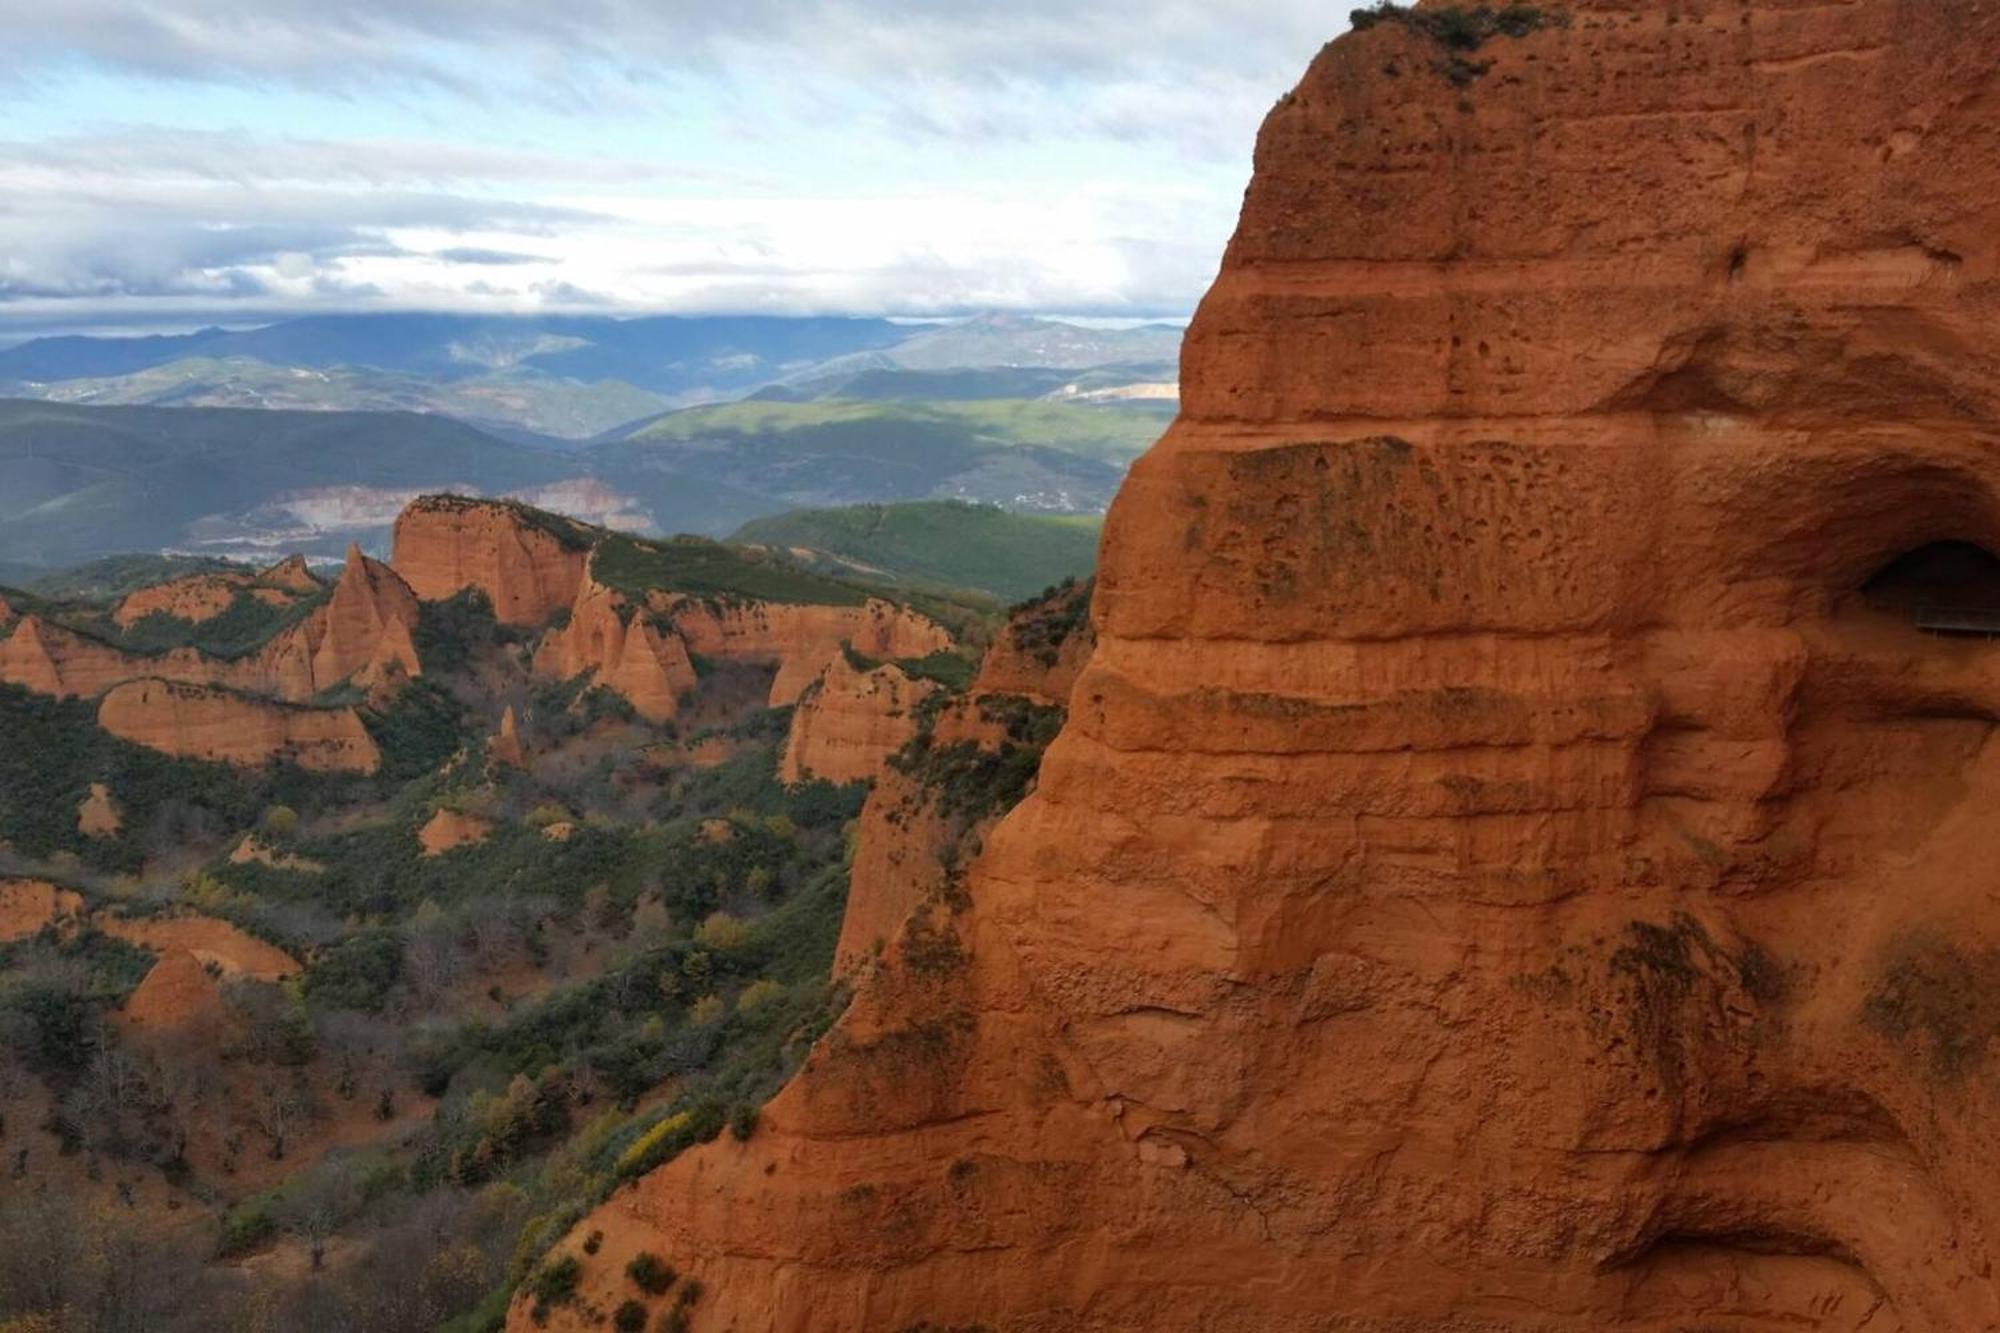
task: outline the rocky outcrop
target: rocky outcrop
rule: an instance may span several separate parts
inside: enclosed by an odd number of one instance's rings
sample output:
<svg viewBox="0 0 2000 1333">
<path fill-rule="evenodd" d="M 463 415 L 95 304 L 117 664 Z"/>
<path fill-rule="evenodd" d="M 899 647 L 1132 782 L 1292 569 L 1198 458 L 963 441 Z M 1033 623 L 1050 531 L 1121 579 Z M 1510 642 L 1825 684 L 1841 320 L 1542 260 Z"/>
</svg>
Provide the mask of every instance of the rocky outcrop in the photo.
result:
<svg viewBox="0 0 2000 1333">
<path fill-rule="evenodd" d="M 57 927 L 80 918 L 84 911 L 84 902 L 79 894 L 40 880 L 0 879 L 0 943 L 8 943 L 35 935 L 47 928 Z"/>
<path fill-rule="evenodd" d="M 1053 594 L 1016 609 L 983 658 L 974 693 L 1016 694 L 1047 702 L 1066 703 L 1096 644 L 1089 620 L 1092 580 L 1057 588 Z"/>
<path fill-rule="evenodd" d="M 124 826 L 122 816 L 108 786 L 101 782 L 91 784 L 86 797 L 78 804 L 77 815 L 78 830 L 86 837 L 103 838 L 116 836 Z"/>
<path fill-rule="evenodd" d="M 238 688 L 267 692 L 287 701 L 304 702 L 327 690 L 349 683 L 371 690 L 422 674 L 414 639 L 421 610 L 410 586 L 389 566 L 365 556 L 357 546 L 350 546 L 345 567 L 328 601 L 238 669 L 222 672 L 222 679 Z"/>
<path fill-rule="evenodd" d="M 215 618 L 230 608 L 239 593 L 249 588 L 255 582 L 248 573 L 210 573 L 189 576 L 138 589 L 123 598 L 113 612 L 113 620 L 122 628 L 128 628 L 150 615 L 162 615 L 194 623 L 202 623 Z"/>
<path fill-rule="evenodd" d="M 189 949 L 169 946 L 161 949 L 155 962 L 126 1000 L 118 1016 L 125 1029 L 140 1037 L 170 1034 L 182 1038 L 215 1036 L 226 1026 L 227 1014 L 218 975 Z"/>
<path fill-rule="evenodd" d="M 179 650 L 153 657 L 139 657 L 32 613 L 22 616 L 0 644 L 0 681 L 54 697 L 97 697 L 116 685 L 150 673 L 166 678 L 199 681 L 212 680 L 221 670 L 220 664 L 192 650 Z"/>
<path fill-rule="evenodd" d="M 778 670 L 768 699 L 772 707 L 790 706 L 846 645 L 865 657 L 881 660 L 922 657 L 953 648 L 949 631 L 916 611 L 874 598 L 859 606 L 823 606 L 754 601 L 716 602 L 669 593 L 653 593 L 651 605 L 692 653 L 709 658 L 777 664 Z"/>
<path fill-rule="evenodd" d="M 854 846 L 849 893 L 834 963 L 836 977 L 851 978 L 879 957 L 924 904 L 956 898 L 965 866 L 1012 799 L 979 803 L 957 799 L 951 790 L 989 769 L 1022 766 L 1041 751 L 1095 642 L 1089 627 L 1087 594 L 1068 588 L 1018 609 L 988 649 L 971 692 L 927 710 L 935 715 L 917 724 L 917 740 L 884 758 L 873 773 L 875 784 L 863 809 Z"/>
<path fill-rule="evenodd" d="M 4 630 L 10 626 L 17 617 L 17 613 L 12 605 L 4 596 L 0 596 L 0 630 Z"/>
<path fill-rule="evenodd" d="M 475 845 L 486 840 L 496 827 L 492 820 L 476 815 L 440 807 L 418 832 L 418 840 L 423 857 L 433 858 L 463 847 Z"/>
<path fill-rule="evenodd" d="M 505 710 L 495 735 L 489 739 L 487 746 L 488 757 L 494 764 L 518 769 L 526 767 L 526 757 L 515 708 L 510 705 Z"/>
<path fill-rule="evenodd" d="M 262 571 L 256 579 L 260 584 L 307 596 L 317 593 L 324 585 L 301 555 L 293 554 Z"/>
<path fill-rule="evenodd" d="M 288 606 L 319 592 L 323 586 L 299 555 L 294 555 L 258 573 L 223 571 L 190 575 L 135 590 L 123 598 L 113 612 L 113 621 L 125 630 L 151 615 L 162 615 L 196 624 L 204 623 L 227 612 L 239 596 L 248 595 L 273 606 Z"/>
<path fill-rule="evenodd" d="M 655 723 L 673 719 L 681 698 L 694 689 L 698 679 L 681 636 L 658 627 L 653 614 L 631 605 L 622 595 L 589 579 L 582 584 L 566 624 L 547 632 L 532 661 L 536 675 L 548 680 L 570 680 L 586 672 L 593 673 L 593 682 L 623 696 L 640 716 Z"/>
<path fill-rule="evenodd" d="M 484 591 L 502 623 L 525 626 L 544 625 L 576 600 L 585 572 L 589 544 L 580 539 L 565 540 L 560 530 L 519 504 L 428 495 L 407 506 L 395 523 L 391 563 L 423 600 L 444 600 L 469 587 Z"/>
<path fill-rule="evenodd" d="M 0 645 L 0 680 L 53 696 L 95 698 L 122 683 L 147 678 L 217 686 L 302 703 L 330 689 L 350 683 L 373 689 L 422 674 L 414 640 L 420 610 L 416 598 L 392 569 L 352 548 L 342 575 L 330 598 L 255 652 L 240 658 L 217 658 L 187 647 L 155 655 L 134 654 L 36 615 L 24 616 Z"/>
<path fill-rule="evenodd" d="M 839 784 L 874 779 L 891 757 L 914 737 L 918 726 L 917 705 L 940 688 L 933 682 L 909 677 L 894 665 L 867 666 L 855 663 L 845 651 L 839 652 L 799 699 L 778 768 L 780 781 L 791 784 L 817 779 Z"/>
<path fill-rule="evenodd" d="M 300 972 L 300 965 L 289 953 L 220 919 L 193 914 L 151 917 L 127 917 L 108 912 L 96 917 L 95 924 L 103 933 L 162 955 L 185 951 L 204 967 L 213 969 L 219 974 L 266 982 L 281 981 Z"/>
<path fill-rule="evenodd" d="M 1970 4 L 1578 1 L 1465 49 L 1494 11 L 1393 11 L 1327 49 L 1266 122 L 1239 232 L 1186 340 L 1183 418 L 1132 473 L 1109 516 L 1094 606 L 1098 643 L 1034 793 L 994 830 L 966 876 L 963 912 L 906 932 L 749 1138 L 696 1149 L 605 1204 L 583 1294 L 602 1308 L 640 1245 L 707 1284 L 697 1327 L 836 1333 L 854 1329 L 1448 1331 L 1817 1327 L 1954 1333 L 2000 1325 L 1998 931 L 1982 866 L 2000 808 L 2000 678 L 1990 644 L 1922 633 L 1923 610 L 2000 606 L 1989 583 L 1940 581 L 1896 615 L 1869 596 L 1934 542 L 2000 550 L 1999 382 L 2000 146 L 1991 133 L 2000 9 Z"/>
<path fill-rule="evenodd" d="M 99 702 L 98 724 L 114 736 L 175 756 L 252 767 L 282 760 L 312 771 L 374 772 L 380 765 L 380 751 L 353 708 L 314 708 L 281 704 L 219 688 L 144 678 L 115 686 Z"/>
</svg>

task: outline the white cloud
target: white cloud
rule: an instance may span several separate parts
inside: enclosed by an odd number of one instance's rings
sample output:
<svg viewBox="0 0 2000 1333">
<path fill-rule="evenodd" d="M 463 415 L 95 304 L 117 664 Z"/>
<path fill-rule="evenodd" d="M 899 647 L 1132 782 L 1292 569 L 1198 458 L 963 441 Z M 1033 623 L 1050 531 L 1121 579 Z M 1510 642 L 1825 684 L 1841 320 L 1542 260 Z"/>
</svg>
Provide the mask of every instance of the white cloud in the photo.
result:
<svg viewBox="0 0 2000 1333">
<path fill-rule="evenodd" d="M 64 132 L 0 145 L 0 321 L 46 320 L 66 309 L 132 319 L 222 306 L 248 314 L 331 308 L 730 310 L 934 314 L 993 308 L 1146 313 L 1188 309 L 1209 280 L 1234 215 L 1256 121 L 1340 22 L 1305 0 L 1227 7 L 1204 0 L 1014 0 L 1005 6 L 920 0 L 564 0 L 0 0 L 0 103 L 30 101 L 86 68 L 157 84 L 158 125 L 69 125 Z M 312 97 L 332 93 L 387 109 L 410 87 L 434 106 L 462 106 L 467 138 L 439 131 L 435 115 L 404 118 L 413 133 L 343 139 L 297 123 Z M 258 132 L 173 126 L 174 88 L 202 85 L 269 100 L 271 116 Z M 830 137 L 855 148 L 852 180 L 797 162 Z M 521 145 L 477 141 L 482 109 L 503 105 L 525 141 Z M 576 124 L 604 123 L 612 149 L 574 152 Z M 656 149 L 635 127 L 659 124 Z"/>
</svg>

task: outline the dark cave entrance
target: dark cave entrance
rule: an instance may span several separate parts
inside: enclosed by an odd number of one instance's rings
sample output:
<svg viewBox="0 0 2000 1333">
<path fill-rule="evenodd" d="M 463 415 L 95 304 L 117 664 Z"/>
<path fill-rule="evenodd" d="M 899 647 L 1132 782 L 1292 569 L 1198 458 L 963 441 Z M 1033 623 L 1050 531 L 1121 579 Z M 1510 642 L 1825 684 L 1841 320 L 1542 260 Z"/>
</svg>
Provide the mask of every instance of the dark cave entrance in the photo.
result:
<svg viewBox="0 0 2000 1333">
<path fill-rule="evenodd" d="M 1863 602 L 1872 609 L 1893 616 L 1925 632 L 1942 636 L 2000 637 L 2000 557 L 1980 545 L 1959 541 L 1941 541 L 1918 547 L 1891 560 L 1865 583 L 1860 591 Z"/>
</svg>

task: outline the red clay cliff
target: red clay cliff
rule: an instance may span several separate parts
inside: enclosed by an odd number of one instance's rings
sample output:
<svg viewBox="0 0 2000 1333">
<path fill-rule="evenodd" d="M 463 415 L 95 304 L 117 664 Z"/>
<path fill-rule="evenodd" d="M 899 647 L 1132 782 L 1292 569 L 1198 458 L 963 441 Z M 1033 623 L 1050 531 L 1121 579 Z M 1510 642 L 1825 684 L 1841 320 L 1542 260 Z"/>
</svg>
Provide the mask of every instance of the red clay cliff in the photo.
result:
<svg viewBox="0 0 2000 1333">
<path fill-rule="evenodd" d="M 902 938 L 745 1144 L 725 1138 L 663 1167 L 580 1224 L 605 1236 L 584 1270 L 585 1299 L 608 1309 L 640 1247 L 706 1283 L 695 1332 L 952 1329 L 1345 1333 L 1823 1328 L 1961 1333 L 2000 1326 L 2000 924 L 1985 871 L 2000 810 L 2000 648 L 1923 630 L 1994 613 L 2000 529 L 2000 6 L 1895 0 L 1585 0 L 1467 53 L 1394 16 L 1332 44 L 1266 121 L 1240 228 L 1186 341 L 1181 421 L 1135 469 L 1110 514 L 1094 605 L 1097 645 L 1033 794 L 995 829 L 965 879 L 963 910 Z"/>
</svg>

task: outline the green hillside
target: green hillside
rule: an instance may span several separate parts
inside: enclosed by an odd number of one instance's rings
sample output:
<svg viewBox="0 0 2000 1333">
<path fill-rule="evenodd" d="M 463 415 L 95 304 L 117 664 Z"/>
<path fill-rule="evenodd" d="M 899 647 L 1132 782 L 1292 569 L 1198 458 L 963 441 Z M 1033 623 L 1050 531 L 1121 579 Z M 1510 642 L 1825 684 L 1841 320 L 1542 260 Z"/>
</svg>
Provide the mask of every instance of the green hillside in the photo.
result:
<svg viewBox="0 0 2000 1333">
<path fill-rule="evenodd" d="M 471 377 L 444 379 L 345 366 L 321 369 L 274 365 L 246 357 L 219 358 L 191 357 L 119 376 L 73 379 L 40 386 L 35 395 L 49 401 L 92 406 L 130 405 L 249 408 L 272 410 L 405 411 L 439 413 L 477 424 L 535 432 L 552 437 L 583 439 L 658 412 L 670 405 L 666 398 L 618 381 L 581 382 L 520 368 L 497 370 Z"/>
<path fill-rule="evenodd" d="M 904 583 L 972 588 L 1012 603 L 1069 577 L 1086 577 L 1094 570 L 1101 520 L 1095 516 L 1026 515 L 952 500 L 795 511 L 745 524 L 731 541 L 809 550 L 860 575 Z"/>
<path fill-rule="evenodd" d="M 753 400 L 674 412 L 642 425 L 627 438 L 635 440 L 694 440 L 724 436 L 778 438 L 799 447 L 854 434 L 857 428 L 883 433 L 926 432 L 954 436 L 969 444 L 1042 447 L 1121 465 L 1132 461 L 1155 441 L 1172 418 L 1171 408 L 1106 408 L 1078 404 L 1020 399 L 941 401 L 876 401 L 825 399 L 808 402 Z"/>
<path fill-rule="evenodd" d="M 168 549 L 300 525 L 294 520 L 261 514 L 277 500 L 319 487 L 401 492 L 469 486 L 491 491 L 538 485 L 575 474 L 576 465 L 559 454 L 508 443 L 446 418 L 408 413 L 301 412 L 194 408 L 92 407 L 0 399 L 0 560 L 60 567 L 114 553 Z"/>
</svg>

